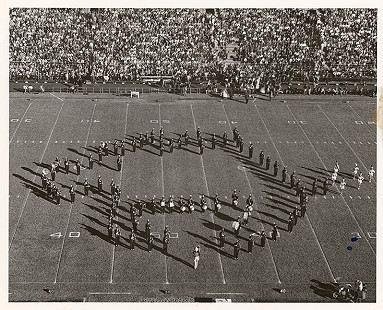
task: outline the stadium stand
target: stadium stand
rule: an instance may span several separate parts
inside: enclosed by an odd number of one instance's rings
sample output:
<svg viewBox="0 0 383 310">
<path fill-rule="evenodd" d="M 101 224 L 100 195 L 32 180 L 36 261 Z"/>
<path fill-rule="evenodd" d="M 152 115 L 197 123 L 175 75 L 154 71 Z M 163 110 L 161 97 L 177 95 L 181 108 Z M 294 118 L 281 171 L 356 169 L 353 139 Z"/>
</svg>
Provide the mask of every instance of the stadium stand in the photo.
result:
<svg viewBox="0 0 383 310">
<path fill-rule="evenodd" d="M 80 9 L 12 8 L 10 12 L 10 80 L 63 81 L 73 83 L 83 80 L 107 82 L 142 81 L 143 76 L 149 81 L 153 75 L 164 87 L 170 76 L 178 83 L 206 82 L 210 88 L 214 82 L 223 85 L 234 84 L 238 88 L 259 89 L 266 85 L 271 85 L 288 92 L 288 85 L 294 85 L 293 81 L 300 81 L 301 87 L 313 93 L 326 93 L 329 88 L 318 85 L 332 81 L 341 83 L 358 82 L 365 86 L 366 81 L 376 81 L 377 41 L 376 9 L 217 9 L 208 11 L 204 9 Z M 227 48 L 230 44 L 234 49 L 230 60 Z"/>
</svg>

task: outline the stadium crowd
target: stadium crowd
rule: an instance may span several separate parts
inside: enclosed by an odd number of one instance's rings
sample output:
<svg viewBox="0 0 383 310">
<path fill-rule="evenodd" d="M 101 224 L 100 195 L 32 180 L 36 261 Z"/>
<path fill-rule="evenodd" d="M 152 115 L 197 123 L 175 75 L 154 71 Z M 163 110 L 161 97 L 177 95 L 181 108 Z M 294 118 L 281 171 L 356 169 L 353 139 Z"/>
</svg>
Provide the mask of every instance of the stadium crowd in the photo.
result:
<svg viewBox="0 0 383 310">
<path fill-rule="evenodd" d="M 377 9 L 320 9 L 316 10 L 294 9 L 216 9 L 212 15 L 204 9 L 73 9 L 15 8 L 10 10 L 10 80 L 25 79 L 74 81 L 81 77 L 92 80 L 113 81 L 140 80 L 142 76 L 177 76 L 198 82 L 211 80 L 230 81 L 236 84 L 250 83 L 254 84 L 271 79 L 287 82 L 293 79 L 314 82 L 331 78 L 360 80 L 367 78 L 376 79 L 377 45 Z M 228 45 L 234 46 L 234 57 L 228 62 Z"/>
</svg>

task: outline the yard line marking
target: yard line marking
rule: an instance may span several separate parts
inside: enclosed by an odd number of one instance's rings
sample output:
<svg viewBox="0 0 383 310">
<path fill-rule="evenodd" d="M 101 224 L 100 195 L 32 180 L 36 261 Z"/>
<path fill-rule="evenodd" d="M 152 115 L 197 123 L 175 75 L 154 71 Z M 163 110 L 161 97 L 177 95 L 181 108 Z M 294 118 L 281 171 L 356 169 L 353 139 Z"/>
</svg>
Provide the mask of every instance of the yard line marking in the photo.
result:
<svg viewBox="0 0 383 310">
<path fill-rule="evenodd" d="M 273 264 L 274 270 L 275 270 L 278 282 L 278 283 L 282 283 L 281 282 L 277 267 L 276 266 L 274 258 L 267 238 L 266 237 L 266 242 L 270 252 L 271 257 Z M 280 157 L 281 159 L 278 149 L 277 149 L 268 129 L 265 124 L 256 106 L 257 105 L 254 105 L 261 119 L 265 126 L 265 128 L 267 131 L 276 150 Z M 254 194 L 254 192 L 248 177 L 247 174 L 246 170 L 243 170 L 245 174 L 246 179 L 248 183 L 248 185 L 252 193 Z M 227 113 L 225 107 L 226 106 L 223 106 L 227 119 L 228 117 Z M 264 230 L 265 230 L 264 226 L 262 222 L 260 222 L 263 229 Z M 258 211 L 258 213 L 261 219 L 262 217 L 261 213 L 259 213 Z M 230 125 L 230 131 L 232 131 L 232 129 Z M 263 199 L 262 195 L 261 198 L 262 199 Z"/>
<path fill-rule="evenodd" d="M 52 93 L 50 93 L 51 95 L 62 101 L 65 101 Z"/>
<path fill-rule="evenodd" d="M 9 144 L 11 143 L 18 129 L 22 122 L 22 120 L 25 116 L 29 109 L 32 103 L 33 102 L 30 102 L 26 110 L 18 123 L 18 124 L 9 142 Z"/>
<path fill-rule="evenodd" d="M 276 274 L 277 275 L 278 283 L 281 284 L 281 282 L 277 267 L 276 266 L 274 258 L 272 254 L 271 247 L 270 247 L 268 239 L 266 237 L 266 242 L 270 252 L 271 257 Z M 259 211 L 258 209 L 258 205 L 256 204 L 255 203 L 256 209 L 256 210 L 258 213 L 261 220 L 260 223 L 262 227 L 263 230 L 266 231 L 264 226 L 262 222 L 263 222 L 263 217 Z M 252 187 L 246 171 L 247 170 L 244 170 L 245 176 L 248 183 L 248 185 L 252 193 L 254 194 L 253 189 Z"/>
<path fill-rule="evenodd" d="M 364 236 L 364 237 L 367 241 L 370 248 L 376 257 L 376 254 L 372 246 L 366 237 L 363 231 L 353 213 L 351 209 L 343 196 L 344 195 L 340 195 L 347 207 L 351 215 L 358 227 L 361 232 Z M 306 138 L 309 142 L 312 147 L 318 158 L 321 162 L 323 166 L 327 171 L 328 169 L 322 160 L 311 141 L 308 137 L 306 133 L 300 125 L 299 123 L 298 125 L 302 131 Z M 286 105 L 290 112 L 294 117 L 296 119 L 295 115 L 293 113 L 289 107 L 289 106 Z M 339 194 L 340 192 L 336 184 L 335 187 L 337 190 Z"/>
<path fill-rule="evenodd" d="M 255 108 L 265 128 L 275 149 L 276 149 L 278 155 L 281 160 L 282 158 L 282 157 L 279 152 L 269 131 L 259 111 L 256 105 L 254 105 Z"/>
<path fill-rule="evenodd" d="M 336 282 L 336 279 L 333 273 L 326 256 L 324 252 L 317 236 L 309 218 L 308 214 L 306 212 L 306 217 L 309 224 L 311 230 L 315 238 L 314 238 L 322 254 L 328 269 L 334 281 Z M 285 166 L 282 157 L 279 152 L 274 143 L 270 133 L 257 107 L 255 106 L 259 116 L 261 119 L 265 128 L 268 133 L 273 144 L 277 152 L 283 166 Z M 298 120 L 294 117 L 299 127 L 302 128 L 300 122 L 299 124 Z M 286 106 L 290 111 L 292 113 L 290 109 L 286 103 Z"/>
<path fill-rule="evenodd" d="M 10 251 L 14 238 L 20 222 L 22 216 L 25 208 L 26 207 L 26 203 L 31 192 L 31 189 L 29 189 L 29 190 L 23 204 L 18 220 L 16 224 L 15 230 L 10 241 L 9 247 L 9 251 Z M 61 105 L 61 107 L 58 114 L 57 115 L 56 119 L 51 131 L 46 145 L 43 151 L 42 155 L 40 159 L 40 163 L 41 163 L 43 159 L 49 143 L 58 120 L 64 105 L 64 101 Z M 32 180 L 32 183 L 34 183 L 38 173 L 37 173 L 40 167 L 39 166 L 36 170 L 36 173 Z"/>
<path fill-rule="evenodd" d="M 353 109 L 351 105 L 348 107 L 350 107 L 352 111 L 362 119 L 362 117 Z M 377 134 L 375 130 L 374 130 L 369 126 L 368 127 L 376 136 Z M 369 122 L 368 123 L 369 125 Z"/>
<path fill-rule="evenodd" d="M 114 264 L 115 260 L 115 245 L 112 244 L 112 256 L 111 267 L 110 278 L 109 283 L 113 283 Z M 124 137 L 126 134 L 127 124 L 128 110 L 129 104 L 127 103 L 126 111 L 125 120 Z M 124 161 L 123 159 L 121 166 L 120 176 L 119 180 L 119 184 L 121 184 L 123 169 L 124 165 Z M 118 218 L 118 213 L 116 216 L 116 221 Z M 95 143 L 95 141 L 92 142 Z"/>
<path fill-rule="evenodd" d="M 60 252 L 57 268 L 54 280 L 54 283 L 57 283 L 57 279 L 59 274 L 60 266 L 62 258 L 63 250 L 66 238 L 69 225 L 72 212 L 73 208 L 73 203 L 70 204 L 70 209 L 67 222 L 63 239 Z M 90 122 L 88 130 L 86 139 L 84 147 L 85 146 L 86 147 L 89 137 L 92 122 Z M 95 111 L 97 104 L 95 104 L 93 110 L 91 119 L 93 119 Z M 84 158 L 84 156 L 83 155 L 80 162 L 81 166 Z M 79 174 L 76 179 L 76 183 L 78 182 L 79 176 Z M 85 153 L 85 147 L 83 153 L 84 155 Z M 74 187 L 75 190 L 77 186 L 77 184 Z"/>
<path fill-rule="evenodd" d="M 319 109 L 325 116 L 328 120 L 333 126 L 342 138 L 346 143 L 355 156 L 360 162 L 362 166 L 363 166 L 367 173 L 368 173 L 368 169 L 367 168 L 356 153 L 352 148 L 348 142 L 340 132 L 333 122 L 331 120 L 327 115 L 321 108 L 320 105 L 317 105 Z M 355 145 L 355 141 L 353 141 L 354 143 Z"/>
<path fill-rule="evenodd" d="M 161 186 L 162 196 L 164 196 L 164 171 L 163 162 L 163 158 L 161 155 L 160 159 L 161 165 Z M 164 255 L 165 267 L 165 283 L 169 285 L 168 276 L 167 256 L 167 255 Z M 158 104 L 159 110 L 159 129 L 160 131 L 162 121 L 161 120 L 161 116 L 160 103 Z M 163 220 L 163 224 L 165 230 L 166 222 L 166 216 L 164 211 Z"/>
<path fill-rule="evenodd" d="M 204 179 L 207 193 L 208 196 L 210 196 L 210 194 L 207 181 L 203 159 L 203 155 L 199 156 L 201 161 L 203 174 Z M 222 279 L 223 284 L 226 284 L 226 282 L 223 267 L 221 258 L 221 254 L 218 252 L 219 263 L 221 271 Z M 190 106 L 194 124 L 195 130 L 197 130 L 197 127 L 195 118 L 192 103 Z M 211 219 L 215 227 L 215 224 L 214 217 L 212 213 L 210 213 Z M 226 109 L 225 112 L 227 119 L 228 123 L 231 129 L 231 127 L 230 122 L 228 116 L 227 118 Z M 216 241 L 218 240 L 217 237 L 216 231 L 214 228 L 214 236 Z M 211 209 L 211 204 L 210 200 L 208 202 Z M 222 105 L 224 109 L 225 109 L 223 105 Z"/>
</svg>

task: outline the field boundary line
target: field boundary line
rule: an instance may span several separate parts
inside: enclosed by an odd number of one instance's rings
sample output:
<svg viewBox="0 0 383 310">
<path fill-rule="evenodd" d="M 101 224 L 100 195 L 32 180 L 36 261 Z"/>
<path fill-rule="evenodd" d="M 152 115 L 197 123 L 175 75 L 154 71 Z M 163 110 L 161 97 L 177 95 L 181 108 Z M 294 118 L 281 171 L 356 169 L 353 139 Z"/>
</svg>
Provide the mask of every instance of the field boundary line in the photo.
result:
<svg viewBox="0 0 383 310">
<path fill-rule="evenodd" d="M 67 233 L 73 208 L 73 203 L 70 204 L 70 209 L 68 217 L 68 219 L 65 231 L 63 237 L 62 245 L 61 247 L 58 264 L 54 280 L 54 283 L 57 283 L 57 279 L 59 274 L 60 266 L 62 258 L 63 251 Z M 85 148 L 87 145 L 91 127 L 93 122 L 92 122 L 97 104 L 95 104 L 93 110 L 91 118 L 86 139 L 84 146 Z M 83 160 L 85 156 L 82 156 L 80 164 L 82 165 Z M 79 174 L 76 179 L 76 183 L 78 182 L 79 176 Z M 85 155 L 86 150 L 84 147 L 83 155 L 84 153 Z M 74 187 L 74 191 L 76 189 L 77 185 L 77 183 Z"/>
<path fill-rule="evenodd" d="M 327 115 L 321 108 L 319 104 L 317 105 L 319 109 L 332 125 L 335 128 L 338 133 L 346 143 L 355 156 L 360 162 L 368 174 L 368 170 L 366 166 L 365 166 L 363 162 L 356 153 L 348 142 L 340 132 L 333 122 L 331 120 Z M 374 176 L 373 179 L 375 179 Z"/>
<path fill-rule="evenodd" d="M 65 101 L 61 98 L 60 98 L 52 93 L 50 93 L 52 96 L 62 101 Z"/>
<path fill-rule="evenodd" d="M 274 269 L 277 276 L 278 283 L 280 284 L 282 283 L 280 278 L 278 270 L 276 266 L 275 260 L 273 255 L 272 252 L 268 239 L 266 237 L 266 242 L 269 249 L 269 250 L 273 264 Z M 251 185 L 250 181 L 248 177 L 246 169 L 244 169 L 244 174 L 251 192 L 254 194 L 253 189 Z M 229 127 L 231 132 L 233 131 L 230 122 L 227 112 L 224 105 L 222 105 L 223 109 L 224 109 L 225 115 L 227 119 Z M 262 216 L 259 212 L 257 204 L 255 204 L 257 207 L 257 211 L 259 215 L 263 222 Z M 265 230 L 265 228 L 262 222 L 260 222 L 261 225 L 263 230 Z M 279 153 L 277 149 L 278 155 Z"/>
<path fill-rule="evenodd" d="M 24 119 L 25 116 L 33 102 L 31 101 L 28 106 L 22 117 L 21 117 L 19 122 L 9 142 L 9 144 L 11 143 L 13 139 L 21 124 L 23 119 Z"/>
<path fill-rule="evenodd" d="M 205 171 L 203 159 L 202 155 L 198 156 L 200 157 L 202 168 L 205 184 L 207 192 L 207 194 L 210 198 L 210 193 L 209 191 L 208 184 Z M 221 256 L 222 255 L 218 252 L 217 252 L 219 260 L 220 267 L 221 271 L 222 279 L 223 284 L 226 284 L 226 282 L 223 267 Z M 197 130 L 196 120 L 195 118 L 192 104 L 190 104 L 192 114 L 194 125 L 195 130 Z M 210 213 L 210 217 L 215 227 L 216 225 L 214 219 L 214 217 L 212 213 Z M 213 231 L 214 231 L 215 240 L 217 241 L 217 236 L 215 228 Z M 211 202 L 209 199 L 209 204 L 211 208 Z"/>
<path fill-rule="evenodd" d="M 315 240 L 322 254 L 328 269 L 334 281 L 336 282 L 336 279 L 331 268 L 327 258 L 321 245 L 318 238 L 316 233 L 313 227 L 309 218 L 308 214 L 305 215 L 307 215 L 307 219 L 311 230 L 312 231 L 315 238 Z M 254 106 L 267 132 L 279 156 L 282 165 L 285 166 L 282 158 L 277 148 L 269 131 L 265 122 L 264 121 L 262 116 L 261 115 L 259 110 L 255 104 Z"/>
<path fill-rule="evenodd" d="M 301 126 L 294 114 L 291 110 L 287 104 L 286 106 L 290 112 L 293 116 L 296 122 L 305 136 L 306 138 L 309 142 L 312 148 L 316 154 L 318 158 L 321 162 L 323 166 L 327 171 L 328 169 L 322 160 L 311 141 L 308 137 L 306 133 Z M 372 246 L 366 237 L 363 230 L 359 224 L 350 207 L 343 196 L 344 195 L 340 195 L 345 204 L 349 210 L 350 213 L 355 222 L 363 235 L 364 238 L 367 242 L 375 256 L 376 256 L 376 254 Z M 340 194 L 340 192 L 337 185 L 335 183 L 335 187 L 338 193 Z"/>
<path fill-rule="evenodd" d="M 110 279 L 109 283 L 113 283 L 114 264 L 115 260 L 115 247 L 112 243 L 113 248 L 112 249 L 112 257 L 111 268 Z M 129 103 L 126 104 L 125 124 L 124 133 L 124 137 L 126 136 L 127 122 L 128 113 Z M 125 160 L 123 160 L 121 166 L 121 171 L 120 175 L 119 184 L 121 185 L 123 170 Z M 118 213 L 116 216 L 116 221 L 118 218 Z"/>
<path fill-rule="evenodd" d="M 166 195 L 163 193 L 165 192 L 164 187 L 164 171 L 163 158 L 164 157 L 160 156 L 161 168 L 161 188 L 162 196 Z M 167 256 L 167 255 L 164 255 L 165 267 L 165 283 L 169 285 L 168 276 Z M 160 126 L 159 130 L 160 130 L 162 122 L 161 119 L 161 111 L 160 107 L 161 107 L 160 103 L 158 104 L 159 112 L 159 128 Z M 164 211 L 163 220 L 163 227 L 165 230 L 166 222 L 166 215 Z"/>
<path fill-rule="evenodd" d="M 365 122 L 364 118 L 363 118 L 359 115 L 360 114 L 356 112 L 351 105 L 349 106 L 354 113 L 360 117 L 360 119 L 361 119 Z M 371 131 L 376 135 L 374 136 L 377 136 L 377 132 L 370 127 L 368 123 L 368 121 L 366 124 Z"/>
<path fill-rule="evenodd" d="M 25 199 L 23 205 L 19 218 L 16 225 L 15 230 L 12 236 L 9 246 L 8 250 L 10 250 L 17 230 L 22 216 L 24 212 L 25 206 L 26 208 L 26 203 L 32 190 L 30 188 Z M 63 102 L 60 109 L 53 126 L 46 145 L 43 151 L 42 155 L 40 159 L 40 163 L 41 163 L 43 159 L 48 146 L 54 130 L 56 126 L 58 120 L 64 105 L 64 102 Z M 40 167 L 37 167 L 35 176 L 33 177 L 32 182 L 33 183 L 34 183 L 37 176 L 37 173 Z"/>
</svg>

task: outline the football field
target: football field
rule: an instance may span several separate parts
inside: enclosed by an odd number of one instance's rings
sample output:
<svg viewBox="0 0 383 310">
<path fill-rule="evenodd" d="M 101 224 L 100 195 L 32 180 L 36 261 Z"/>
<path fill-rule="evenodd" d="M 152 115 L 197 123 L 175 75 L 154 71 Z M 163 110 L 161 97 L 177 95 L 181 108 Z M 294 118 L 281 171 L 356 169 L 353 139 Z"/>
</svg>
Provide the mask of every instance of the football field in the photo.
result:
<svg viewBox="0 0 383 310">
<path fill-rule="evenodd" d="M 335 284 L 353 283 L 358 279 L 367 283 L 367 302 L 375 302 L 376 264 L 376 176 L 369 183 L 367 173 L 371 165 L 377 170 L 376 99 L 358 96 L 347 97 L 282 95 L 269 102 L 259 97 L 245 104 L 242 97 L 232 101 L 195 93 L 185 97 L 168 94 L 149 94 L 136 98 L 59 93 L 32 94 L 10 93 L 9 114 L 9 301 L 192 301 L 196 299 L 222 299 L 240 302 L 260 301 L 331 302 Z M 192 195 L 197 209 L 191 214 L 179 212 L 177 203 L 175 212 L 161 214 L 158 206 L 154 216 L 148 207 L 139 219 L 137 244 L 134 251 L 130 249 L 130 207 L 140 199 L 148 203 L 155 195 L 157 204 L 163 195 L 167 199 L 172 194 L 178 202 L 180 196 L 187 198 Z M 289 233 L 287 229 L 289 214 L 300 203 L 289 183 L 281 183 L 281 172 L 284 165 L 290 175 L 294 170 L 309 193 L 307 213 Z M 56 157 L 70 159 L 70 174 L 59 172 L 55 182 L 65 196 L 59 205 L 55 204 L 41 187 L 41 173 L 43 168 L 49 167 Z M 121 245 L 116 247 L 108 238 L 108 218 L 111 202 L 109 185 L 112 179 L 122 187 L 121 202 L 116 220 L 122 232 Z M 254 196 L 255 206 L 247 226 L 242 227 L 238 238 L 241 244 L 238 261 L 233 258 L 233 245 L 236 239 L 230 224 L 242 214 L 250 192 Z M 101 141 L 113 141 L 126 140 L 122 169 L 118 171 L 112 143 L 109 156 L 98 162 L 97 149 Z M 161 157 L 157 138 L 162 125 L 165 139 L 177 138 L 188 130 L 191 138 L 188 145 L 170 152 L 168 145 Z M 132 150 L 131 141 L 141 133 L 150 132 L 154 127 L 157 143 Z M 337 160 L 340 166 L 337 182 L 324 197 L 322 187 L 324 178 L 330 176 Z M 156 238 L 153 251 L 148 252 L 145 237 L 145 223 L 148 218 Z M 232 140 L 234 127 L 238 128 L 246 144 L 241 154 Z M 165 225 L 169 226 L 171 236 L 167 254 L 162 252 L 162 239 Z M 352 174 L 356 162 L 365 179 L 359 190 Z M 201 256 L 198 269 L 193 268 L 193 250 L 198 241 L 201 247 Z M 196 136 L 198 126 L 205 140 L 205 151 L 200 156 Z M 271 157 L 271 169 L 259 164 L 259 152 Z M 224 249 L 218 248 L 218 234 L 225 227 L 227 238 Z M 219 213 L 215 215 L 213 199 L 217 193 L 224 203 Z M 206 196 L 209 209 L 203 213 L 199 204 L 201 193 Z M 248 239 L 251 233 L 256 233 L 255 243 L 252 253 L 248 253 Z M 231 194 L 235 188 L 239 194 L 239 206 L 231 205 Z M 86 177 L 92 186 L 89 196 L 84 195 L 83 183 Z M 261 248 L 259 234 L 263 228 L 267 234 L 266 246 Z M 275 242 L 270 235 L 274 221 L 278 226 L 279 233 Z M 311 195 L 312 182 L 317 177 L 319 187 L 316 197 Z M 69 185 L 75 186 L 75 203 L 69 203 Z M 96 191 L 99 174 L 103 180 L 103 194 Z M 88 169 L 89 153 L 96 158 L 93 170 Z M 78 158 L 83 167 L 79 176 L 73 167 Z M 338 186 L 343 176 L 347 184 L 342 196 Z M 218 140 L 217 148 L 211 149 L 211 138 L 214 132 Z M 280 165 L 278 176 L 273 176 L 273 164 L 277 160 Z M 222 135 L 226 131 L 230 140 L 225 148 L 222 143 Z M 254 144 L 253 158 L 248 157 L 249 140 Z"/>
</svg>

